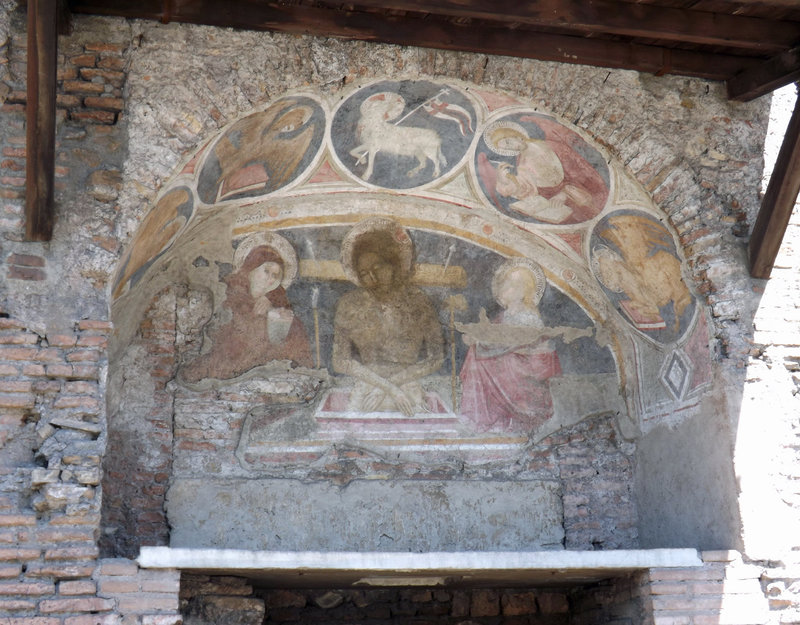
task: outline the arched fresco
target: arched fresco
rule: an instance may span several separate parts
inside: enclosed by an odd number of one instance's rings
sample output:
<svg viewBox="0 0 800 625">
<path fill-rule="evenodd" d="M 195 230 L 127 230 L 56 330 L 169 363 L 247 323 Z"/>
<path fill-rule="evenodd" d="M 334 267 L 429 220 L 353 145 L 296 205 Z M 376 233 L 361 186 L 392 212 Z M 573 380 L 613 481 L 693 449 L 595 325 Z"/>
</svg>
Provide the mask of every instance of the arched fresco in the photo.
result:
<svg viewBox="0 0 800 625">
<path fill-rule="evenodd" d="M 308 93 L 289 95 L 231 124 L 196 153 L 160 193 L 116 275 L 113 310 L 118 346 L 125 346 L 152 297 L 166 285 L 178 283 L 208 295 L 213 309 L 178 367 L 177 382 L 186 394 L 231 388 L 252 400 L 235 453 L 243 469 L 256 471 L 285 454 L 305 453 L 311 460 L 342 440 L 389 453 L 458 454 L 467 459 L 511 453 L 595 414 L 614 414 L 622 437 L 634 438 L 642 429 L 693 412 L 711 379 L 705 314 L 684 275 L 682 254 L 663 215 L 636 181 L 585 132 L 506 95 L 478 92 L 463 84 L 405 80 L 373 82 L 327 98 Z"/>
</svg>

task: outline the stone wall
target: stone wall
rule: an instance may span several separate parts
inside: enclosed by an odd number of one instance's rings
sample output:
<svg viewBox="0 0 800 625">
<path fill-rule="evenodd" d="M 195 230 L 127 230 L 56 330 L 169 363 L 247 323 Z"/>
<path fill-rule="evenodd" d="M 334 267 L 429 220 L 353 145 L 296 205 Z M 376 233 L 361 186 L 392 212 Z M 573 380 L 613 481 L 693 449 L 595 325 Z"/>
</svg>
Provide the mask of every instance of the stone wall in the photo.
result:
<svg viewBox="0 0 800 625">
<path fill-rule="evenodd" d="M 150 575 L 124 559 L 99 560 L 99 544 L 108 553 L 132 558 L 140 544 L 164 544 L 169 540 L 163 501 L 174 457 L 214 472 L 213 451 L 232 444 L 223 434 L 172 427 L 173 354 L 162 348 L 182 349 L 174 312 L 187 293 L 163 293 L 139 327 L 133 347 L 141 356 L 114 366 L 116 395 L 106 391 L 111 280 L 118 261 L 161 186 L 189 154 L 230 121 L 290 89 L 311 88 L 324 92 L 377 76 L 418 76 L 464 80 L 518 95 L 590 133 L 629 169 L 665 212 L 683 244 L 694 289 L 704 298 L 711 312 L 716 390 L 698 421 L 663 425 L 646 433 L 633 450 L 618 441 L 609 420 L 600 417 L 548 439 L 530 469 L 562 480 L 567 548 L 650 546 L 665 536 L 670 544 L 728 548 L 738 545 L 737 489 L 730 460 L 735 445 L 742 500 L 744 563 L 762 562 L 747 571 L 746 606 L 756 605 L 751 582 L 759 577 L 772 613 L 758 612 L 748 622 L 798 622 L 797 571 L 789 565 L 797 554 L 797 410 L 797 306 L 795 302 L 798 224 L 790 226 L 784 253 L 769 283 L 753 283 L 746 274 L 745 242 L 757 208 L 765 103 L 727 103 L 721 86 L 700 81 L 520 60 L 185 26 L 75 17 L 72 34 L 59 39 L 59 108 L 55 239 L 49 243 L 23 243 L 25 56 L 24 9 L 6 0 L 0 3 L 0 448 L 0 622 L 12 625 L 81 625 L 137 622 L 161 625 L 177 623 L 177 573 Z M 740 584 L 721 584 L 732 564 L 710 563 L 709 579 L 652 572 L 649 580 L 625 580 L 617 598 L 650 583 L 657 623 L 726 622 L 711 604 L 724 603 Z M 572 598 L 586 615 L 603 606 L 603 619 L 628 618 L 635 602 L 610 609 L 601 589 Z M 767 502 L 780 524 L 765 529 L 761 516 L 767 483 L 776 485 Z M 333 469 L 337 476 L 357 468 L 359 458 L 341 457 Z M 142 438 L 159 441 L 158 453 L 137 458 Z M 765 398 L 785 398 L 778 409 L 764 411 Z M 687 448 L 679 463 L 670 452 Z M 185 415 L 201 407 L 186 404 Z M 223 397 L 234 409 L 237 398 Z"/>
</svg>

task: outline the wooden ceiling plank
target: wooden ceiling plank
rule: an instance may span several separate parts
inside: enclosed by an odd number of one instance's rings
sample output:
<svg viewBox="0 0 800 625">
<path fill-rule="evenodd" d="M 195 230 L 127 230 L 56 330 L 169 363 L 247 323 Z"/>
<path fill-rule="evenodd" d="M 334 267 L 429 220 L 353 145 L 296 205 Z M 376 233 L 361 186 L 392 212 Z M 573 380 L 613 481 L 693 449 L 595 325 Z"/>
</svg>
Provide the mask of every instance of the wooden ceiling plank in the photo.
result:
<svg viewBox="0 0 800 625">
<path fill-rule="evenodd" d="M 800 78 L 800 47 L 796 47 L 757 65 L 741 71 L 727 81 L 728 97 L 733 100 L 742 101 L 748 101 L 769 93 Z"/>
<path fill-rule="evenodd" d="M 765 279 L 769 277 L 792 214 L 800 189 L 800 98 L 798 100 L 786 131 L 772 175 L 754 226 L 748 246 L 751 277 Z"/>
<path fill-rule="evenodd" d="M 355 6 L 392 10 L 400 10 L 505 22 L 515 22 L 541 27 L 564 28 L 588 32 L 657 39 L 776 53 L 800 43 L 800 24 L 774 20 L 644 4 L 632 4 L 615 0 L 541 0 L 537 2 L 520 2 L 516 0 L 441 0 L 432 3 L 427 0 L 358 0 Z M 329 0 L 327 4 L 340 6 Z"/>
<path fill-rule="evenodd" d="M 173 21 L 239 28 L 333 37 L 499 55 L 504 55 L 552 61 L 636 70 L 651 73 L 670 73 L 723 81 L 741 69 L 759 63 L 747 57 L 717 54 L 710 58 L 706 53 L 684 50 L 669 50 L 656 46 L 639 45 L 596 38 L 575 37 L 487 27 L 477 28 L 461 26 L 439 19 L 398 18 L 374 13 L 352 12 L 296 5 L 277 5 L 271 2 L 253 2 L 249 0 L 227 0 L 222 4 L 213 0 L 171 0 Z M 93 9 L 98 0 L 72 0 L 72 9 L 76 12 Z M 107 11 L 117 3 L 128 5 L 130 0 L 107 0 L 103 3 Z"/>
<path fill-rule="evenodd" d="M 26 171 L 26 216 L 25 238 L 29 241 L 49 241 L 52 237 L 54 214 L 55 125 L 56 93 L 57 19 L 57 0 L 28 0 L 27 35 L 27 78 L 26 135 L 27 148 Z"/>
</svg>

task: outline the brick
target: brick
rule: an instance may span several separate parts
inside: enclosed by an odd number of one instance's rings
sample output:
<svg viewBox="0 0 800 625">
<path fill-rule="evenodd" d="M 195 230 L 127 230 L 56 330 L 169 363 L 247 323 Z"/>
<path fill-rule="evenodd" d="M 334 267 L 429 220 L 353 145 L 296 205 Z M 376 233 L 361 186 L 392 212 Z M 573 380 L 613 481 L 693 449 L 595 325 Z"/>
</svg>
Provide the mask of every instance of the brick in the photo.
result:
<svg viewBox="0 0 800 625">
<path fill-rule="evenodd" d="M 31 409 L 35 407 L 35 395 L 28 393 L 14 393 L 12 394 L 0 394 L 0 408 Z"/>
<path fill-rule="evenodd" d="M 21 564 L 2 564 L 0 567 L 0 579 L 8 579 L 20 577 L 22 570 Z"/>
<path fill-rule="evenodd" d="M 7 159 L 0 162 L 0 168 L 7 169 L 18 172 L 25 171 L 25 166 L 24 164 L 12 159 Z"/>
<path fill-rule="evenodd" d="M 105 69 L 122 70 L 125 68 L 126 62 L 124 58 L 116 56 L 102 56 L 97 63 L 97 67 L 103 68 Z"/>
<path fill-rule="evenodd" d="M 77 580 L 73 581 L 63 581 L 58 584 L 58 593 L 61 595 L 92 595 L 96 594 L 97 587 L 95 581 L 83 580 Z"/>
<path fill-rule="evenodd" d="M 104 92 L 104 88 L 103 84 L 89 82 L 81 80 L 65 80 L 63 83 L 63 90 L 68 93 L 89 94 L 100 94 Z"/>
<path fill-rule="evenodd" d="M 11 377 L 19 375 L 19 369 L 13 365 L 5 364 L 0 364 L 0 376 L 6 376 Z"/>
<path fill-rule="evenodd" d="M 83 514 L 79 515 L 64 515 L 51 517 L 50 522 L 50 526 L 76 526 L 80 527 L 85 526 L 96 528 L 100 522 L 100 516 L 97 514 Z M 95 462 L 99 463 L 99 458 L 96 456 L 87 456 L 87 461 Z M 61 457 L 65 464 L 68 457 Z"/>
<path fill-rule="evenodd" d="M 37 335 L 21 332 L 10 334 L 0 334 L 0 344 L 15 345 L 27 345 L 36 344 L 39 340 Z"/>
<path fill-rule="evenodd" d="M 21 176 L 0 176 L 0 184 L 5 186 L 18 187 L 24 187 L 26 181 L 25 177 Z"/>
<path fill-rule="evenodd" d="M 650 577 L 652 581 L 691 581 L 698 580 L 702 581 L 709 580 L 722 580 L 725 574 L 723 568 L 706 566 L 706 567 L 679 568 L 661 569 L 650 569 Z"/>
<path fill-rule="evenodd" d="M 179 575 L 175 574 L 172 579 L 164 578 L 160 578 L 153 579 L 143 578 L 140 583 L 141 589 L 144 592 L 178 593 L 180 589 L 180 580 Z M 252 588 L 246 586 L 245 588 L 249 589 L 248 594 L 252 593 Z"/>
<path fill-rule="evenodd" d="M 29 381 L 0 381 L 0 393 L 28 393 L 32 391 L 33 383 Z"/>
<path fill-rule="evenodd" d="M 56 409 L 69 409 L 80 408 L 88 411 L 99 412 L 100 408 L 100 405 L 97 399 L 84 396 L 61 396 L 54 402 L 53 407 Z"/>
<path fill-rule="evenodd" d="M 78 71 L 76 67 L 72 66 L 68 66 L 66 67 L 62 67 L 57 70 L 57 81 L 74 80 L 78 78 Z"/>
<path fill-rule="evenodd" d="M 0 515 L 0 527 L 23 526 L 31 526 L 36 525 L 36 517 L 33 515 Z"/>
<path fill-rule="evenodd" d="M 66 108 L 75 108 L 81 106 L 82 102 L 81 98 L 79 96 L 68 94 L 58 94 L 56 98 L 56 103 L 57 107 Z"/>
<path fill-rule="evenodd" d="M 106 615 L 84 615 L 69 617 L 64 620 L 64 625 L 120 625 L 122 622 L 122 616 L 115 614 L 108 614 Z"/>
<path fill-rule="evenodd" d="M 53 583 L 39 582 L 16 582 L 12 583 L 4 582 L 0 582 L 0 595 L 8 596 L 17 595 L 34 596 L 51 595 L 55 593 L 55 586 Z"/>
<path fill-rule="evenodd" d="M 98 386 L 94 383 L 82 381 L 72 381 L 64 383 L 64 392 L 75 395 L 85 394 L 88 395 L 98 393 Z"/>
<path fill-rule="evenodd" d="M 7 259 L 8 263 L 24 266 L 35 267 L 45 267 L 45 261 L 43 257 L 27 254 L 11 253 Z"/>
<path fill-rule="evenodd" d="M 135 612 L 168 611 L 178 611 L 179 605 L 177 593 L 173 595 L 161 595 L 139 593 L 132 595 L 124 595 L 119 597 L 119 611 L 124 613 Z"/>
<path fill-rule="evenodd" d="M 33 361 L 36 357 L 38 349 L 34 347 L 12 347 L 0 346 L 0 360 L 16 360 Z"/>
<path fill-rule="evenodd" d="M 31 364 L 23 366 L 23 374 L 27 376 L 34 377 L 42 377 L 46 375 L 45 366 L 37 364 L 35 365 Z"/>
<path fill-rule="evenodd" d="M 12 599 L 0 599 L 0 613 L 17 612 L 35 612 L 37 606 L 36 601 L 32 600 Z M 17 625 L 21 622 L 29 619 L 17 618 L 5 618 L 0 617 L 0 624 L 7 622 L 12 622 Z"/>
<path fill-rule="evenodd" d="M 99 574 L 105 576 L 130 576 L 137 575 L 139 568 L 136 562 L 129 560 L 120 558 L 118 559 L 104 559 L 99 562 Z"/>
<path fill-rule="evenodd" d="M 78 322 L 77 327 L 78 331 L 98 331 L 108 333 L 113 330 L 113 323 L 109 321 L 84 319 Z"/>
<path fill-rule="evenodd" d="M 109 611 L 114 609 L 114 601 L 97 597 L 88 597 L 86 598 L 52 599 L 40 602 L 39 607 L 40 612 L 45 613 L 89 612 L 100 612 Z"/>
<path fill-rule="evenodd" d="M 125 49 L 125 45 L 115 44 L 104 42 L 92 42 L 84 45 L 84 49 L 87 51 L 98 52 L 105 52 L 122 53 Z"/>
<path fill-rule="evenodd" d="M 46 549 L 44 556 L 44 560 L 73 560 L 96 559 L 100 550 L 94 545 L 89 546 L 56 548 Z"/>
<path fill-rule="evenodd" d="M 84 105 L 88 108 L 95 108 L 114 111 L 123 111 L 125 103 L 122 98 L 108 97 L 97 97 L 89 96 L 84 99 Z"/>
<path fill-rule="evenodd" d="M 67 355 L 67 360 L 70 362 L 96 362 L 100 360 L 100 355 L 99 351 L 86 349 L 73 352 Z"/>
<path fill-rule="evenodd" d="M 97 58 L 95 54 L 88 53 L 84 54 L 78 55 L 70 57 L 69 62 L 79 67 L 94 67 L 96 64 Z"/>
<path fill-rule="evenodd" d="M 12 548 L 0 548 L 0 561 L 4 562 L 15 561 L 19 561 L 23 562 L 36 559 L 40 556 L 41 551 L 38 549 Z"/>
<path fill-rule="evenodd" d="M 82 336 L 78 339 L 77 344 L 78 347 L 106 347 L 109 339 L 105 336 L 88 335 L 90 336 Z"/>
<path fill-rule="evenodd" d="M 77 336 L 73 335 L 48 335 L 47 338 L 49 345 L 55 347 L 71 347 L 75 345 L 77 341 Z"/>
<path fill-rule="evenodd" d="M 89 563 L 83 562 L 79 563 L 55 562 L 50 561 L 46 563 L 34 562 L 27 565 L 26 576 L 36 578 L 45 577 L 59 580 L 66 579 L 74 579 L 85 578 L 91 576 L 95 568 L 94 562 Z"/>
<path fill-rule="evenodd" d="M 183 620 L 181 615 L 143 615 L 141 618 L 141 625 L 182 625 Z"/>
<path fill-rule="evenodd" d="M 123 577 L 118 577 L 106 579 L 101 579 L 99 585 L 99 592 L 101 595 L 125 593 L 136 593 L 140 591 L 140 585 L 138 579 L 134 578 Z"/>
<path fill-rule="evenodd" d="M 48 365 L 46 368 L 46 376 L 53 378 L 72 378 L 74 375 L 74 370 L 72 366 L 68 365 Z"/>
<path fill-rule="evenodd" d="M 110 111 L 94 110 L 88 111 L 76 111 L 71 114 L 72 119 L 79 121 L 90 123 L 107 124 L 114 124 L 116 121 L 116 113 Z"/>
</svg>

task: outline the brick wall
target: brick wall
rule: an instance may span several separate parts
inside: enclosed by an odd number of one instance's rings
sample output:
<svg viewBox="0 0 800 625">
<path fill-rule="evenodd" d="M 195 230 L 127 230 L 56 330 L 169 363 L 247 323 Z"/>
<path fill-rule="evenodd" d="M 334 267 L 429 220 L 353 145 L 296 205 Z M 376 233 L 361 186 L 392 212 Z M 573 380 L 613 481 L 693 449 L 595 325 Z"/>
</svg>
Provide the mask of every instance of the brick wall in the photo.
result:
<svg viewBox="0 0 800 625">
<path fill-rule="evenodd" d="M 78 19 L 74 34 L 59 39 L 59 73 L 56 240 L 51 244 L 22 244 L 25 155 L 24 122 L 25 58 L 24 11 L 7 2 L 0 7 L 0 316 L 0 624 L 81 625 L 124 622 L 119 601 L 134 594 L 143 604 L 125 603 L 134 621 L 162 625 L 177 622 L 173 601 L 149 595 L 155 591 L 128 560 L 98 561 L 98 542 L 107 553 L 133 555 L 138 544 L 163 544 L 168 536 L 162 506 L 172 440 L 170 373 L 175 294 L 155 303 L 150 324 L 143 324 L 137 341 L 156 371 L 151 398 L 158 402 L 140 408 L 154 454 L 147 464 L 117 464 L 118 452 L 136 458 L 141 432 L 106 427 L 105 344 L 108 334 L 106 286 L 120 253 L 157 189 L 183 155 L 233 117 L 264 102 L 283 89 L 312 84 L 324 89 L 368 74 L 365 56 L 375 70 L 472 79 L 520 94 L 605 139 L 668 214 L 686 249 L 694 283 L 712 310 L 718 373 L 735 387 L 749 363 L 748 398 L 787 397 L 786 414 L 765 413 L 776 436 L 757 457 L 777 458 L 764 478 L 779 484 L 781 499 L 791 507 L 779 514 L 789 521 L 797 520 L 798 433 L 789 401 L 797 396 L 797 297 L 797 252 L 781 262 L 769 284 L 752 286 L 744 274 L 742 248 L 757 201 L 754 182 L 759 158 L 757 106 L 707 104 L 708 86 L 700 81 L 662 80 L 523 61 L 459 55 L 250 34 L 237 35 L 235 50 L 243 59 L 232 73 L 228 53 L 216 48 L 219 30 L 135 26 L 123 21 Z M 627 485 L 633 470 L 630 451 L 615 436 L 610 422 L 599 418 L 543 443 L 525 470 L 561 480 L 568 517 L 568 548 L 615 547 L 635 543 L 635 511 Z M 709 605 L 737 585 L 725 581 L 739 565 L 709 561 L 710 580 L 650 577 L 659 623 L 700 623 L 719 616 Z M 759 579 L 774 622 L 799 622 L 798 571 L 788 556 L 785 563 L 764 560 Z M 230 451 L 233 440 L 224 433 L 188 427 L 178 430 L 185 468 L 201 457 L 204 469 L 213 470 L 216 449 Z M 128 152 L 124 96 L 139 33 L 142 28 L 159 49 L 153 58 L 140 58 L 131 100 L 137 121 L 136 152 L 122 175 Z M 766 287 L 754 345 L 749 336 L 751 307 Z M 169 51 L 180 58 L 192 80 L 173 88 L 175 72 Z M 717 108 L 716 114 L 694 118 L 686 101 Z M 332 468 L 336 476 L 357 467 L 357 460 L 341 458 Z M 640 102 L 649 119 L 644 126 L 625 101 Z M 209 393 L 208 402 L 225 401 L 237 416 L 236 398 Z M 118 467 L 115 479 L 99 486 L 103 457 L 107 476 Z M 211 82 L 201 80 L 193 62 L 211 69 Z M 797 536 L 791 526 L 779 525 L 772 536 Z M 116 591 L 97 586 L 107 578 L 120 577 Z M 600 90 L 603 95 L 583 102 L 575 94 Z M 644 104 L 675 100 L 674 107 L 657 109 Z M 603 598 L 582 597 L 588 612 Z M 713 613 L 679 614 L 685 605 Z M 336 54 L 347 60 L 327 63 L 314 60 Z M 766 378 L 776 380 L 775 392 L 763 390 Z M 203 407 L 185 404 L 184 416 Z M 100 522 L 100 492 L 107 502 Z"/>
</svg>

